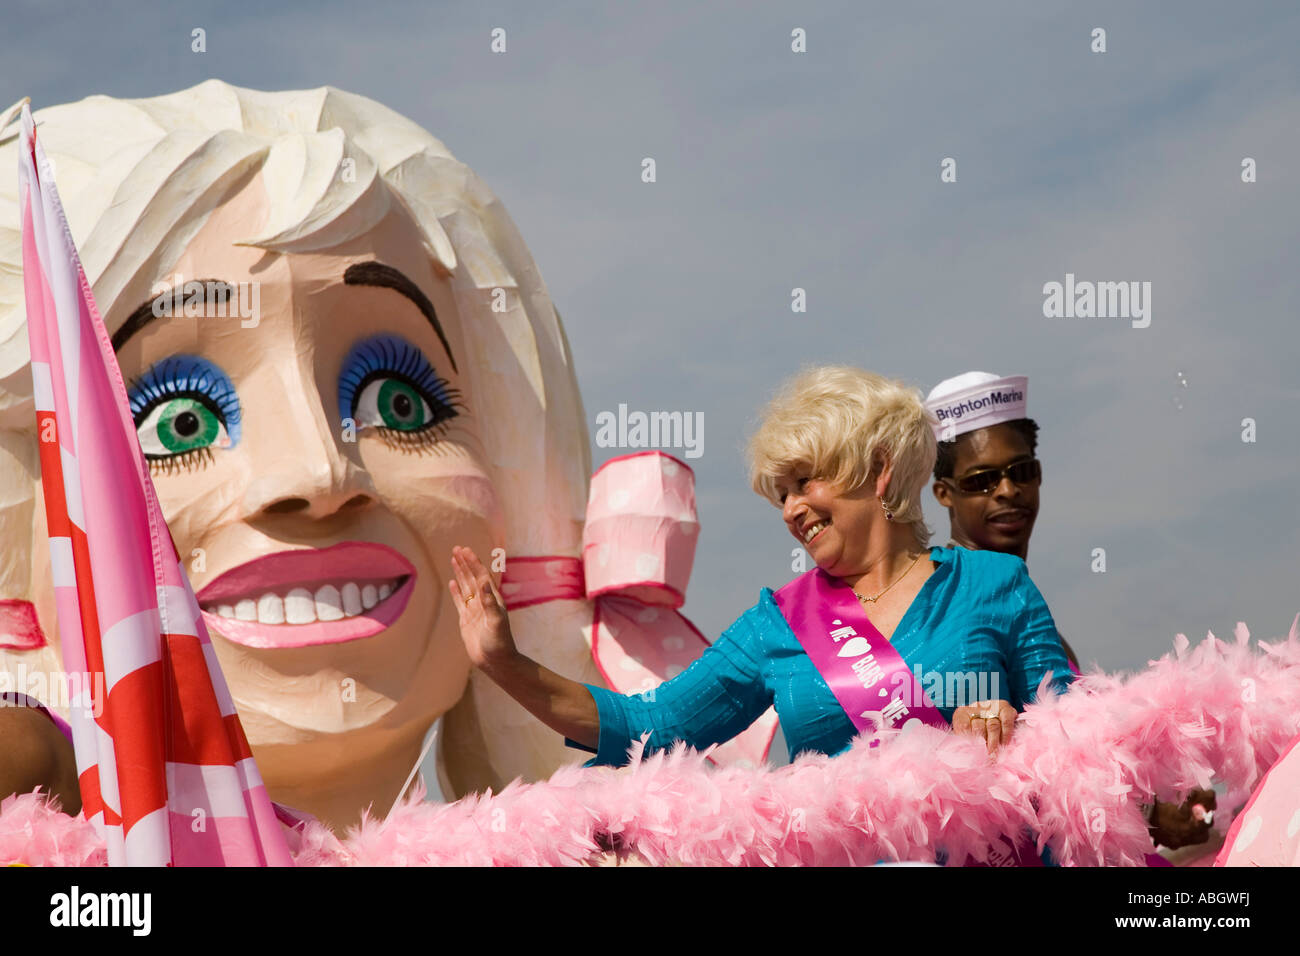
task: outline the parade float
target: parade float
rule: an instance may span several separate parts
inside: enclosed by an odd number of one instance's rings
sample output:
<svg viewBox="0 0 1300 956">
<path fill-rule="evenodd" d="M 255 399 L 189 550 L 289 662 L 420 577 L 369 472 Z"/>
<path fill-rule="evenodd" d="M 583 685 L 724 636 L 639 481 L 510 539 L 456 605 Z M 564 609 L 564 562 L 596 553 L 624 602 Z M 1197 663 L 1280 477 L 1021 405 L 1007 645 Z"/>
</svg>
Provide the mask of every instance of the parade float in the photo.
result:
<svg viewBox="0 0 1300 956">
<path fill-rule="evenodd" d="M 0 168 L 27 170 L 6 183 L 0 275 L 0 536 L 7 558 L 0 570 L 0 670 L 71 726 L 86 810 L 72 818 L 35 793 L 7 797 L 0 813 L 0 861 L 38 865 L 170 862 L 566 865 L 606 860 L 695 865 L 843 865 L 896 861 L 1000 864 L 998 840 L 1027 833 L 1061 865 L 1140 865 L 1151 847 L 1142 805 L 1217 783 L 1229 808 L 1241 805 L 1300 730 L 1300 645 L 1295 631 L 1277 643 L 1186 641 L 1138 675 L 1086 674 L 1069 693 L 1026 708 L 1011 744 L 992 762 L 976 742 L 925 725 L 865 736 L 837 759 L 802 754 L 786 767 L 763 766 L 776 721 L 771 711 L 737 740 L 704 753 L 633 754 L 628 769 L 579 768 L 576 753 L 469 667 L 446 596 L 446 554 L 458 543 L 490 556 L 521 648 L 557 671 L 623 692 L 645 691 L 690 663 L 708 643 L 681 613 L 698 533 L 691 469 L 660 452 L 615 458 L 590 478 L 588 435 L 564 331 L 530 254 L 500 203 L 437 139 L 378 103 L 332 89 L 264 94 L 212 81 L 173 95 L 132 101 L 101 98 L 0 119 Z M 86 683 L 61 700 L 54 675 L 86 674 Z M 436 779 L 415 779 L 429 745 L 436 745 Z M 1268 830 L 1270 853 L 1297 833 L 1286 823 Z M 221 821 L 212 839 L 194 839 L 196 819 Z"/>
</svg>

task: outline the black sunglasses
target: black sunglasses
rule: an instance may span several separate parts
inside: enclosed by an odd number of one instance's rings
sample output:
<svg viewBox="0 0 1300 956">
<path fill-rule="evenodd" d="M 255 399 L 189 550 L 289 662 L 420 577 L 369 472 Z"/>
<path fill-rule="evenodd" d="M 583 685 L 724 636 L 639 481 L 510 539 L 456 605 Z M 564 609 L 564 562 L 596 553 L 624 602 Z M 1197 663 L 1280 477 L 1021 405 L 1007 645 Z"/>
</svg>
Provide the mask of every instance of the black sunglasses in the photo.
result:
<svg viewBox="0 0 1300 956">
<path fill-rule="evenodd" d="M 1016 462 L 1002 469 L 993 468 L 980 470 L 956 479 L 941 479 L 952 484 L 960 491 L 967 494 L 989 494 L 999 485 L 1004 477 L 1010 478 L 1013 483 L 1024 486 L 1041 480 L 1041 466 L 1037 458 Z"/>
</svg>

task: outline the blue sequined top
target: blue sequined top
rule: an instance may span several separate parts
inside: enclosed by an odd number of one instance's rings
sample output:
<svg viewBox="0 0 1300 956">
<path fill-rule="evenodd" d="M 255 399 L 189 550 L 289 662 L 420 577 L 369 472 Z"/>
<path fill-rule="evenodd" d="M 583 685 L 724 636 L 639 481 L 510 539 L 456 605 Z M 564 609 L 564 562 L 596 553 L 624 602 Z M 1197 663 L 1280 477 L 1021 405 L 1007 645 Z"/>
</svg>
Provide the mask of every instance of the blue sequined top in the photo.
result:
<svg viewBox="0 0 1300 956">
<path fill-rule="evenodd" d="M 779 611 L 770 589 L 762 588 L 758 603 L 744 614 L 685 671 L 651 691 L 625 696 L 588 684 L 599 712 L 599 744 L 591 764 L 622 765 L 631 742 L 650 731 L 647 754 L 682 740 L 698 750 L 741 733 L 770 706 L 774 705 L 792 757 L 805 750 L 834 755 L 847 749 L 857 732 Z M 900 621 L 890 641 L 948 721 L 958 706 L 996 698 L 1007 699 L 1019 710 L 1032 701 L 1040 681 L 1050 670 L 1054 687 L 1063 690 L 1073 679 L 1049 610 L 1019 556 L 975 550 L 932 548 L 931 559 L 937 565 Z"/>
</svg>

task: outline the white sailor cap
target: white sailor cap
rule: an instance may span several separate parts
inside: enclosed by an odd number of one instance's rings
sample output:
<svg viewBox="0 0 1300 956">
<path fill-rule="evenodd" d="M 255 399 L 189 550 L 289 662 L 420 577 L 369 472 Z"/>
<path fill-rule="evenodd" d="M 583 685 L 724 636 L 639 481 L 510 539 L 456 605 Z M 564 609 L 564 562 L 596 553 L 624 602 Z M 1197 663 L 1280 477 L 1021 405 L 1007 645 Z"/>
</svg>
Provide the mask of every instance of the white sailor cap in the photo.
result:
<svg viewBox="0 0 1300 956">
<path fill-rule="evenodd" d="M 972 371 L 943 381 L 930 392 L 924 404 L 937 420 L 932 426 L 938 441 L 953 441 L 958 435 L 997 424 L 1027 417 L 1027 376 L 1000 377 L 986 372 Z"/>
</svg>

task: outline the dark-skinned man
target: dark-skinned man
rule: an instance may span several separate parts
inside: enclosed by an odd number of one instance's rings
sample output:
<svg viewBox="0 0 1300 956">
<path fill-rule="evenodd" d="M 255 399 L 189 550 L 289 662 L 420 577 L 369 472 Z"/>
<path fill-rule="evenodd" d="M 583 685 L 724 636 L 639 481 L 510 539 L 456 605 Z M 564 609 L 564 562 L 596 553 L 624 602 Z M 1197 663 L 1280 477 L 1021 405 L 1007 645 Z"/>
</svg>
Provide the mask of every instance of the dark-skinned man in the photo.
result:
<svg viewBox="0 0 1300 956">
<path fill-rule="evenodd" d="M 951 526 L 948 546 L 1013 554 L 1027 561 L 1030 540 L 1038 512 L 1043 470 L 1036 456 L 1039 425 L 1027 416 L 1027 377 L 1003 377 L 984 372 L 969 372 L 941 382 L 929 393 L 927 405 L 937 418 L 938 447 L 933 494 L 948 512 Z M 1181 806 L 1157 801 L 1149 818 L 1153 842 L 1173 849 L 1207 841 L 1211 824 L 1195 814 L 1195 806 L 1213 812 L 1216 797 L 1212 790 L 1194 790 Z M 1078 658 L 1063 637 L 1062 647 L 1077 673 Z"/>
</svg>

